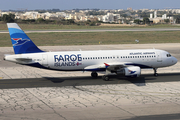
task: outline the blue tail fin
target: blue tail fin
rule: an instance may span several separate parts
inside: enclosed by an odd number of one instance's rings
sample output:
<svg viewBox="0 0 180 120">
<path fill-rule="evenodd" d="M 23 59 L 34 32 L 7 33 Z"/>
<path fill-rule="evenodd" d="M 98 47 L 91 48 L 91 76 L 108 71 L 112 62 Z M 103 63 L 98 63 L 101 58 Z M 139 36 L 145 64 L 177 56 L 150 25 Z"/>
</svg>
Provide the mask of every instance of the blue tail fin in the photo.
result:
<svg viewBox="0 0 180 120">
<path fill-rule="evenodd" d="M 41 50 L 32 42 L 32 41 L 24 32 L 16 23 L 7 23 L 8 28 L 9 30 L 9 32 L 11 39 L 14 50 L 15 55 L 16 54 L 28 53 L 32 53 L 45 52 Z"/>
</svg>

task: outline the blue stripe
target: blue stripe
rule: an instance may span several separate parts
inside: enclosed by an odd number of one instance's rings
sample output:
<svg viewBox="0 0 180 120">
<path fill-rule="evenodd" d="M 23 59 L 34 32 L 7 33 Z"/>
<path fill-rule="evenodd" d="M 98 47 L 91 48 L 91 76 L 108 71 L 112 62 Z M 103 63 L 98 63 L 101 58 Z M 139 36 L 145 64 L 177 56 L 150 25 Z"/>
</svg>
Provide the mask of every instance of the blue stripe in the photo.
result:
<svg viewBox="0 0 180 120">
<path fill-rule="evenodd" d="M 102 68 L 88 69 L 76 69 L 72 70 L 74 69 L 70 70 L 57 69 L 53 69 L 51 68 L 45 67 L 42 65 L 38 63 L 34 63 L 30 64 L 24 64 L 22 65 L 32 66 L 30 67 L 35 67 L 43 69 L 46 69 L 60 71 L 105 71 L 106 69 L 107 68 Z M 139 64 L 125 64 L 127 65 L 140 66 L 138 67 L 145 68 L 153 68 L 151 67 Z M 137 76 L 138 75 L 133 75 L 133 77 Z"/>
</svg>

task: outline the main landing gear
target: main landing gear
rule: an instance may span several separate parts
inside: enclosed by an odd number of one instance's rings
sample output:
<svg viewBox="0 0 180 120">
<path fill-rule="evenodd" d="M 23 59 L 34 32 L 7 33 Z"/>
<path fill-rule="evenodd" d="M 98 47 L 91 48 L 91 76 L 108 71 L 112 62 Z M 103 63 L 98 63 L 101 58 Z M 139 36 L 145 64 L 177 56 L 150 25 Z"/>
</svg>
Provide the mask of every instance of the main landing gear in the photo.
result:
<svg viewBox="0 0 180 120">
<path fill-rule="evenodd" d="M 105 75 L 103 75 L 102 78 L 103 80 L 108 81 L 109 81 L 109 76 Z"/>
<path fill-rule="evenodd" d="M 154 76 L 158 77 L 156 76 L 158 76 L 157 69 L 158 68 L 153 68 L 154 72 Z"/>
<path fill-rule="evenodd" d="M 92 72 L 91 75 L 92 78 L 97 78 L 98 76 L 97 72 Z M 109 76 L 107 75 L 103 75 L 102 78 L 103 80 L 108 81 L 109 81 Z"/>
<path fill-rule="evenodd" d="M 92 72 L 91 75 L 93 78 L 97 78 L 98 76 L 97 72 Z"/>
</svg>

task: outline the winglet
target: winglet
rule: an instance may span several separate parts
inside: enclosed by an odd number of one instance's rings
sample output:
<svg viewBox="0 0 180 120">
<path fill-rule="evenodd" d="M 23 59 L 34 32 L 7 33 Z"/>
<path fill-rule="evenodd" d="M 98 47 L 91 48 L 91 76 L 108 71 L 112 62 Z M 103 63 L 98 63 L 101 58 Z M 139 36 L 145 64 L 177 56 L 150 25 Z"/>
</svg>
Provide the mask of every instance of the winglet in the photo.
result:
<svg viewBox="0 0 180 120">
<path fill-rule="evenodd" d="M 14 49 L 14 53 L 16 54 L 29 53 L 34 53 L 43 52 L 45 51 L 40 50 L 32 41 L 24 32 L 16 23 L 7 23 L 8 28 L 11 39 L 12 44 Z"/>
</svg>

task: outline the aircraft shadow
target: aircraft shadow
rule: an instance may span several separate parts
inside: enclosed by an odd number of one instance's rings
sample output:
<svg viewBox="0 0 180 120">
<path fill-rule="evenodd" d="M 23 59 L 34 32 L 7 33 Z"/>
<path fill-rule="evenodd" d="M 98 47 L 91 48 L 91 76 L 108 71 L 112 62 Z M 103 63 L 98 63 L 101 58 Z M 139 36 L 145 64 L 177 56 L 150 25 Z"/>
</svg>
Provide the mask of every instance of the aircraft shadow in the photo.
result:
<svg viewBox="0 0 180 120">
<path fill-rule="evenodd" d="M 54 83 L 69 83 L 66 85 L 74 86 L 74 85 L 78 86 L 85 85 L 98 85 L 115 84 L 132 84 L 132 83 L 138 86 L 145 86 L 147 82 L 148 83 L 163 82 L 165 82 L 180 81 L 178 78 L 180 77 L 180 73 L 169 73 L 163 74 L 164 73 L 160 74 L 158 75 L 160 76 L 156 77 L 150 74 L 145 74 L 137 78 L 130 78 L 119 76 L 111 76 L 109 81 L 105 81 L 101 79 L 103 78 L 100 76 L 96 78 L 86 77 L 69 77 L 53 78 L 47 78 L 49 77 L 43 78 L 50 81 Z"/>
<path fill-rule="evenodd" d="M 156 120 L 154 119 L 159 120 L 172 120 L 179 119 L 180 118 L 180 114 L 178 113 L 176 114 L 170 114 L 156 115 L 143 116 L 139 116 L 128 119 L 122 119 L 125 120 Z"/>
<path fill-rule="evenodd" d="M 150 74 L 144 74 L 137 78 L 129 78 L 118 76 L 112 76 L 110 77 L 110 81 L 106 81 L 102 80 L 102 77 L 100 76 L 96 78 L 95 79 L 89 76 L 77 77 L 59 77 L 51 78 L 53 77 L 37 78 L 13 79 L 5 80 L 1 80 L 0 83 L 0 89 L 4 89 L 21 88 L 27 88 L 46 87 L 60 87 L 73 86 L 77 86 L 96 85 L 102 85 L 121 84 L 134 84 L 139 87 L 144 86 L 146 86 L 146 83 L 166 82 L 169 82 L 180 81 L 179 79 L 180 77 L 180 73 L 171 73 L 167 74 L 159 74 L 158 78 Z"/>
</svg>

